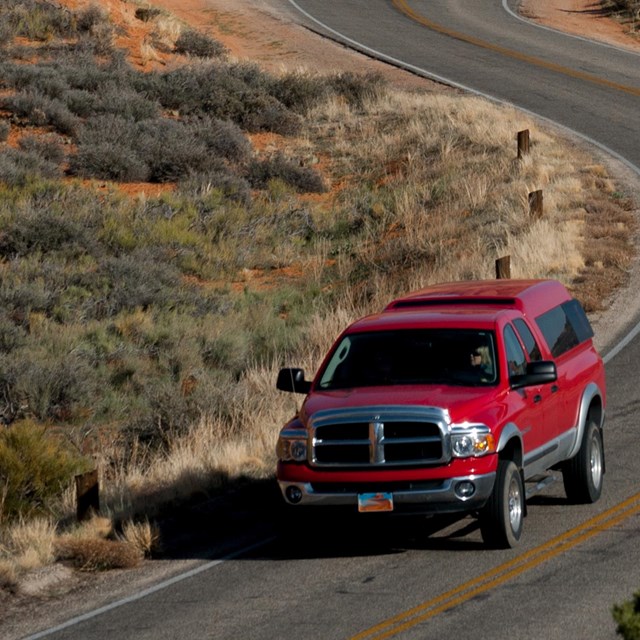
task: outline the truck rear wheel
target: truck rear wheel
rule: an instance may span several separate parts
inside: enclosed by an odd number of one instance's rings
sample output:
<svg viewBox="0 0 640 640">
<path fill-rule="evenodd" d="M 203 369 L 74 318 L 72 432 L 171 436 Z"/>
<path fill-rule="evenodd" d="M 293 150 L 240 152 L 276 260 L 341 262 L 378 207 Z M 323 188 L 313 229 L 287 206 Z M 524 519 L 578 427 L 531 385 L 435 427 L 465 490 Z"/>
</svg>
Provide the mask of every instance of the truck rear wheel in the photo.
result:
<svg viewBox="0 0 640 640">
<path fill-rule="evenodd" d="M 589 419 L 583 436 L 582 443 L 578 454 L 564 464 L 562 469 L 564 486 L 567 497 L 571 502 L 586 504 L 596 502 L 600 497 L 603 485 L 604 465 L 604 450 L 601 430 L 593 419 Z"/>
<path fill-rule="evenodd" d="M 480 526 L 483 539 L 486 544 L 495 548 L 511 548 L 517 545 L 522 534 L 525 509 L 525 497 L 522 477 L 515 463 L 509 460 L 499 460 L 494 488 L 491 497 L 480 513 Z"/>
</svg>

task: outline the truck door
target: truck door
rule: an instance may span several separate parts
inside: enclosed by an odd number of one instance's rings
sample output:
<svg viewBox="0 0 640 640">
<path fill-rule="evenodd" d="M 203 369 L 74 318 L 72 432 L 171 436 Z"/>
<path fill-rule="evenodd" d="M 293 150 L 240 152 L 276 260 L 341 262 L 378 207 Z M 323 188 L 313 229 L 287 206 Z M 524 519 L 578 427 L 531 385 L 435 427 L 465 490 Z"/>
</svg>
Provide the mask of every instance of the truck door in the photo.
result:
<svg viewBox="0 0 640 640">
<path fill-rule="evenodd" d="M 566 413 L 562 394 L 560 392 L 562 375 L 558 369 L 558 380 L 552 383 L 536 387 L 541 395 L 544 406 L 544 430 L 546 442 L 552 443 L 565 428 L 561 419 Z M 541 351 L 532 332 L 524 320 L 519 318 L 513 321 L 517 333 L 524 347 L 530 361 L 542 360 Z"/>
<path fill-rule="evenodd" d="M 516 423 L 523 435 L 525 456 L 543 454 L 544 446 L 547 440 L 545 432 L 543 393 L 542 386 L 533 386 L 510 390 L 510 400 L 511 408 L 516 410 Z M 526 373 L 527 357 L 520 341 L 512 325 L 507 324 L 504 329 L 504 342 L 507 361 L 507 370 L 509 378 L 512 376 Z"/>
</svg>

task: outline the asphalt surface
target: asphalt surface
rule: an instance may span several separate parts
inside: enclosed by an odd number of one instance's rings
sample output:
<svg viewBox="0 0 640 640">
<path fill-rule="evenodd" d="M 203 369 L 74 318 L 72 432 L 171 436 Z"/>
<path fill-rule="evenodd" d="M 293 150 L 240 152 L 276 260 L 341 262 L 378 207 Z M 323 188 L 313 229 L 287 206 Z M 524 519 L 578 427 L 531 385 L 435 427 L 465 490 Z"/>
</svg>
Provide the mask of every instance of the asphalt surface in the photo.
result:
<svg viewBox="0 0 640 640">
<path fill-rule="evenodd" d="M 513 551 L 486 550 L 473 521 L 406 520 L 389 527 L 376 519 L 359 526 L 330 520 L 321 523 L 322 536 L 302 526 L 284 536 L 274 527 L 274 487 L 249 487 L 232 503 L 190 514 L 203 535 L 173 557 L 169 551 L 164 573 L 141 594 L 142 580 L 124 584 L 97 604 L 107 608 L 96 614 L 96 602 L 67 611 L 50 609 L 48 623 L 68 625 L 32 638 L 241 639 L 245 640 L 378 638 L 427 639 L 616 639 L 611 605 L 629 598 L 640 586 L 640 492 L 637 421 L 640 402 L 637 364 L 640 360 L 640 340 L 633 338 L 607 362 L 608 406 L 605 440 L 607 470 L 603 497 L 593 506 L 568 505 L 560 481 L 530 500 L 522 545 Z M 537 28 L 514 18 L 499 0 L 395 0 L 309 0 L 268 0 L 309 27 L 434 78 L 508 102 L 567 127 L 612 152 L 633 170 L 640 165 L 640 56 Z M 233 521 L 245 535 L 246 553 L 231 558 L 220 529 Z M 25 620 L 24 635 L 46 627 L 37 620 Z M 626 329 L 632 329 L 636 320 L 631 316 Z"/>
</svg>

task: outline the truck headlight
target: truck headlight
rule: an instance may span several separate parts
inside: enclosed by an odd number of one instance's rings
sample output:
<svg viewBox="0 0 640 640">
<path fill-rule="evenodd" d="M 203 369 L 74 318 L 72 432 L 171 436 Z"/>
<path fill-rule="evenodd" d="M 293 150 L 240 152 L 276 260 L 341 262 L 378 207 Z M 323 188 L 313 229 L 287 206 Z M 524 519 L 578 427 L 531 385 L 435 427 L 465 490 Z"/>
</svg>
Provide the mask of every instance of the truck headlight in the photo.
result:
<svg viewBox="0 0 640 640">
<path fill-rule="evenodd" d="M 307 459 L 307 446 L 306 437 L 303 439 L 298 437 L 294 438 L 281 435 L 277 445 L 277 455 L 280 460 L 285 462 L 289 461 L 302 462 Z"/>
<path fill-rule="evenodd" d="M 495 438 L 491 432 L 486 428 L 471 428 L 458 431 L 452 433 L 451 438 L 452 452 L 454 457 L 461 458 L 482 456 L 495 452 L 496 448 Z"/>
</svg>

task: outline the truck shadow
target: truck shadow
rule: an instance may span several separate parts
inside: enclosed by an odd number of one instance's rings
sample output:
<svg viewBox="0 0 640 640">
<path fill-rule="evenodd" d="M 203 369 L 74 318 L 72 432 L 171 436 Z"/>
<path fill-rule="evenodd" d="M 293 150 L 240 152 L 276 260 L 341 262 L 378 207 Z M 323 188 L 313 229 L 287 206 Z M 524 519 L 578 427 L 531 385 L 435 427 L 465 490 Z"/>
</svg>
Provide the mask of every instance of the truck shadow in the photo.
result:
<svg viewBox="0 0 640 640">
<path fill-rule="evenodd" d="M 247 480 L 231 484 L 223 494 L 194 500 L 173 507 L 154 521 L 163 544 L 155 559 L 213 559 L 233 556 L 238 550 L 249 549 L 245 557 L 277 560 L 364 556 L 401 553 L 413 549 L 460 551 L 471 551 L 483 548 L 477 521 L 469 516 L 431 516 L 372 514 L 357 514 L 352 511 L 335 511 L 322 508 L 306 510 L 285 507 L 274 480 L 259 481 Z"/>
</svg>

